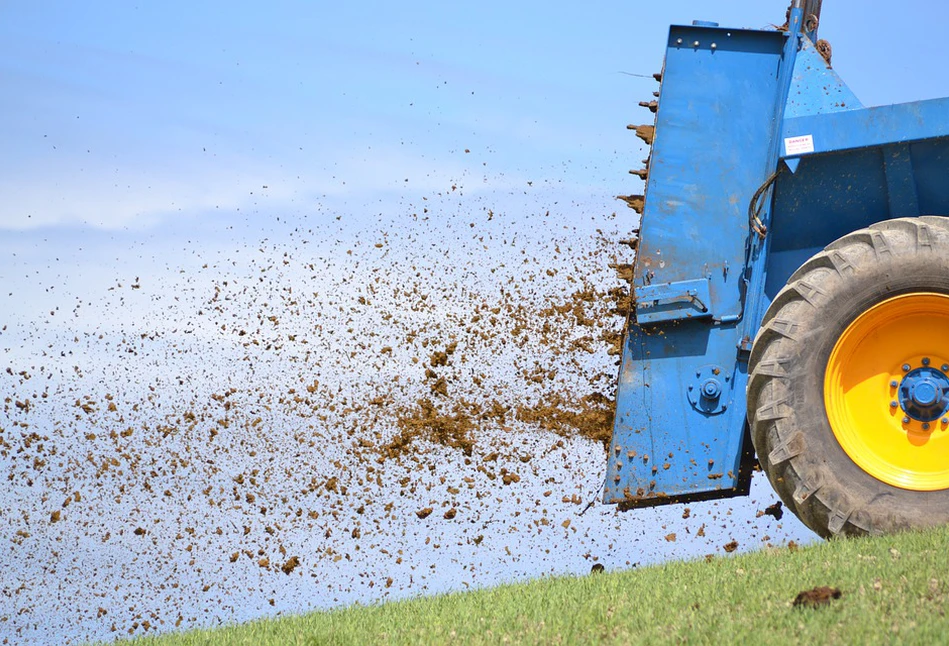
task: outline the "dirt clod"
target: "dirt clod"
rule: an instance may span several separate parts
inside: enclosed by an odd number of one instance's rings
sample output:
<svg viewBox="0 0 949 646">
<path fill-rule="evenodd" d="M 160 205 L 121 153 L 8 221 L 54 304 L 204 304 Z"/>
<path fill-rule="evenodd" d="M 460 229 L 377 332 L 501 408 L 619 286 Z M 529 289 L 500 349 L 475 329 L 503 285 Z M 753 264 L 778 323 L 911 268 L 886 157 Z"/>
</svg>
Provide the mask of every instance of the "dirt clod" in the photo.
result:
<svg viewBox="0 0 949 646">
<path fill-rule="evenodd" d="M 778 501 L 773 504 L 769 506 L 764 510 L 764 514 L 772 517 L 776 520 L 781 520 L 784 513 L 782 508 L 784 504 L 780 501 Z"/>
<path fill-rule="evenodd" d="M 842 593 L 839 589 L 826 586 L 820 586 L 812 589 L 800 592 L 793 601 L 793 607 L 799 607 L 818 608 L 829 604 L 833 600 L 841 599 Z"/>
</svg>

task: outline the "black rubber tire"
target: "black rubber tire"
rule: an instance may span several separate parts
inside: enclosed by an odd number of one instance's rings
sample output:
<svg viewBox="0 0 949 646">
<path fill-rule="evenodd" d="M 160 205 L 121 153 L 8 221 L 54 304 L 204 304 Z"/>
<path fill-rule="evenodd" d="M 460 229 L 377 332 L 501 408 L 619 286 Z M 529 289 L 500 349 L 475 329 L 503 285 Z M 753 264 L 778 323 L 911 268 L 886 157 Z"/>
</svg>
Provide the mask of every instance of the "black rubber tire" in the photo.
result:
<svg viewBox="0 0 949 646">
<path fill-rule="evenodd" d="M 949 523 L 949 490 L 922 492 L 893 487 L 869 475 L 848 457 L 835 438 L 825 411 L 823 390 L 826 364 L 837 339 L 856 317 L 873 305 L 892 296 L 916 292 L 949 293 L 949 218 L 929 216 L 888 220 L 844 236 L 804 263 L 775 297 L 756 336 L 750 358 L 747 409 L 752 438 L 759 462 L 782 501 L 810 528 L 823 537 L 890 533 L 907 529 Z"/>
</svg>

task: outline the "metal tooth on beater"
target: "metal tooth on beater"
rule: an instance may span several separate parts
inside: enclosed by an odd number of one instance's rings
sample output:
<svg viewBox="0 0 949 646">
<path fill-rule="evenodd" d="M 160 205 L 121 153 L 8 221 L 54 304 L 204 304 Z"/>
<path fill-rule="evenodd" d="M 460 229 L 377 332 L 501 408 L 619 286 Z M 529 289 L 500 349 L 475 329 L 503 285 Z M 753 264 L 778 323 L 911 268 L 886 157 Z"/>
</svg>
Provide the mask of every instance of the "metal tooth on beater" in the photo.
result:
<svg viewBox="0 0 949 646">
<path fill-rule="evenodd" d="M 639 106 L 649 109 L 652 113 L 656 113 L 658 109 L 658 101 L 651 101 L 647 102 L 643 102 L 639 102 Z"/>
<path fill-rule="evenodd" d="M 636 136 L 643 140 L 648 145 L 652 145 L 655 131 L 655 126 L 651 125 L 641 125 L 637 126 L 631 124 L 626 127 L 630 130 L 635 130 Z"/>
<path fill-rule="evenodd" d="M 653 77 L 656 81 L 661 83 L 662 79 L 662 74 L 660 71 L 659 73 L 655 73 L 654 72 Z"/>
<path fill-rule="evenodd" d="M 648 169 L 644 168 L 642 169 L 634 170 L 630 170 L 629 173 L 630 174 L 638 176 L 641 180 L 646 180 L 648 175 Z"/>
<path fill-rule="evenodd" d="M 623 201 L 638 214 L 642 215 L 644 204 L 644 195 L 620 195 L 616 198 Z"/>
</svg>

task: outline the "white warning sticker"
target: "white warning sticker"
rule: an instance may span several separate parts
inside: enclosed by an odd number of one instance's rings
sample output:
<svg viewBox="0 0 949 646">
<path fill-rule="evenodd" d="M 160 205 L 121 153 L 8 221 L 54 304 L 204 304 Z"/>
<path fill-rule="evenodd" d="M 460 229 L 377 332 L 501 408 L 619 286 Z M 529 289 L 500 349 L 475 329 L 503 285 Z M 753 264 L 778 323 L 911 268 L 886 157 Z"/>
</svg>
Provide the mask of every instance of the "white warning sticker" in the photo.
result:
<svg viewBox="0 0 949 646">
<path fill-rule="evenodd" d="M 815 149 L 813 135 L 804 135 L 802 136 L 792 137 L 784 139 L 785 149 L 785 155 L 788 156 L 800 155 L 809 153 L 813 153 Z"/>
</svg>

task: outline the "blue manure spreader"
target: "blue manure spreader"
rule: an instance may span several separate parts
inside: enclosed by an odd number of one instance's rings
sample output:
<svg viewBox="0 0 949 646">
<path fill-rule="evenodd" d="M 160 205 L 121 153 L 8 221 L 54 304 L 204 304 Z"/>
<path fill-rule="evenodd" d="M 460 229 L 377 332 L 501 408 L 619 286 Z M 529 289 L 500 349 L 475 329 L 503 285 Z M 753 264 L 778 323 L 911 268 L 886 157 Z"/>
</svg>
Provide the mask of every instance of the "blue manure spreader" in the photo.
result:
<svg viewBox="0 0 949 646">
<path fill-rule="evenodd" d="M 707 22 L 671 27 L 656 100 L 641 104 L 656 115 L 653 125 L 630 126 L 652 148 L 644 169 L 630 171 L 645 180 L 644 195 L 620 196 L 642 216 L 631 274 L 632 302 L 624 335 L 612 440 L 609 447 L 604 500 L 628 508 L 747 495 L 752 473 L 759 465 L 787 508 L 820 536 L 876 534 L 949 522 L 949 98 L 866 108 L 834 71 L 829 43 L 818 37 L 821 0 L 793 0 L 784 25 L 774 30 L 731 29 Z"/>
</svg>

